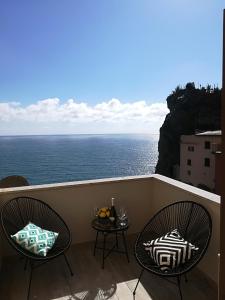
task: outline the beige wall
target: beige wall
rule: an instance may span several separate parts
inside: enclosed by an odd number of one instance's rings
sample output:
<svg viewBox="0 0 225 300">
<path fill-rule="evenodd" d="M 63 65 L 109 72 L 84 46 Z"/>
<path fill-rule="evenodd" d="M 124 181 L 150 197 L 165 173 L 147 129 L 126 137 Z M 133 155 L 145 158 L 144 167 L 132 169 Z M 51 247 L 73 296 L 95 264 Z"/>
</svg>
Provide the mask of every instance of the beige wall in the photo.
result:
<svg viewBox="0 0 225 300">
<path fill-rule="evenodd" d="M 0 189 L 0 207 L 8 200 L 14 197 L 26 195 L 43 200 L 55 209 L 64 219 L 68 225 L 71 231 L 74 244 L 92 240 L 95 238 L 95 234 L 90 225 L 91 218 L 93 217 L 93 209 L 95 206 L 100 207 L 110 204 L 110 200 L 112 196 L 116 198 L 115 205 L 126 207 L 131 225 L 128 233 L 134 233 L 139 232 L 150 218 L 161 208 L 174 201 L 187 200 L 191 200 L 202 203 L 210 211 L 213 221 L 213 236 L 208 250 L 199 267 L 213 280 L 217 282 L 217 255 L 219 247 L 219 209 L 220 197 L 166 177 L 158 175 L 152 176 L 132 177 L 128 178 L 110 179 L 47 185 L 8 189 Z M 10 255 L 14 252 L 1 234 L 0 247 L 0 257 Z"/>
<path fill-rule="evenodd" d="M 153 195 L 154 203 L 153 211 L 156 212 L 161 208 L 171 203 L 178 201 L 188 200 L 197 202 L 203 205 L 209 212 L 211 216 L 212 220 L 212 235 L 208 250 L 199 265 L 199 268 L 208 275 L 209 278 L 215 282 L 217 282 L 218 271 L 218 267 L 217 256 L 219 252 L 220 226 L 220 197 L 212 193 L 207 192 L 191 186 L 159 175 L 155 175 L 155 179 L 153 182 Z"/>
<path fill-rule="evenodd" d="M 215 188 L 215 153 L 213 153 L 213 146 L 214 144 L 218 145 L 221 144 L 221 136 L 193 135 L 182 135 L 180 145 L 180 181 L 190 183 L 197 187 L 199 183 L 200 184 L 204 184 L 212 190 Z M 209 157 L 210 161 L 210 167 L 204 167 L 204 159 Z M 211 149 L 205 149 L 205 141 L 209 141 L 211 144 Z M 187 150 L 189 146 L 194 146 L 194 151 L 192 152 Z M 187 161 L 189 158 L 191 161 L 191 166 L 187 165 Z M 188 171 L 192 172 L 189 176 Z"/>
<path fill-rule="evenodd" d="M 15 197 L 24 195 L 43 200 L 56 210 L 63 218 L 69 227 L 72 235 L 72 243 L 79 243 L 92 240 L 95 238 L 95 234 L 90 225 L 91 220 L 93 216 L 93 208 L 105 206 L 111 204 L 111 196 L 115 197 L 115 205 L 124 207 L 127 209 L 131 225 L 128 233 L 134 233 L 140 231 L 149 218 L 152 214 L 151 209 L 152 194 L 151 183 L 153 179 L 148 177 L 129 179 L 98 180 L 86 182 L 65 184 L 48 185 L 9 189 L 0 191 L 0 206 L 7 200 Z M 3 256 L 11 253 L 10 248 L 7 243 L 3 242 Z"/>
</svg>

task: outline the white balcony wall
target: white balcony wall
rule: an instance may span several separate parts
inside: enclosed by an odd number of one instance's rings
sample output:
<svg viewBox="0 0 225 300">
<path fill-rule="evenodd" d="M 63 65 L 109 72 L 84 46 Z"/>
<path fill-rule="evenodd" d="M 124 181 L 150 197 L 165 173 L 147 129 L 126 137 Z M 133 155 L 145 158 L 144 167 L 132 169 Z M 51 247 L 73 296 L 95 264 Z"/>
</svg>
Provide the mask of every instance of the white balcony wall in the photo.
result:
<svg viewBox="0 0 225 300">
<path fill-rule="evenodd" d="M 132 177 L 87 181 L 66 183 L 6 189 L 0 189 L 0 208 L 9 199 L 20 196 L 28 196 L 40 199 L 50 205 L 61 215 L 68 225 L 71 231 L 73 244 L 94 240 L 95 234 L 91 227 L 91 220 L 93 216 L 93 208 L 110 205 L 111 196 L 116 198 L 116 207 L 123 206 L 127 209 L 131 225 L 129 231 L 130 234 L 139 232 L 146 223 L 153 215 L 157 211 L 170 203 L 182 200 L 192 200 L 203 204 L 211 214 L 213 222 L 213 233 L 209 248 L 199 267 L 210 279 L 217 283 L 218 264 L 217 255 L 219 251 L 219 209 L 220 197 L 214 194 L 203 191 L 199 189 L 168 178 L 160 175 L 154 175 L 150 176 Z M 0 248 L 0 257 L 7 256 L 14 253 L 1 233 Z"/>
<path fill-rule="evenodd" d="M 115 197 L 115 204 L 117 207 L 122 206 L 126 208 L 129 216 L 130 224 L 129 233 L 134 233 L 139 232 L 152 214 L 152 182 L 153 178 L 148 177 L 113 179 L 88 181 L 59 184 L 55 184 L 7 189 L 0 190 L 0 206 L 8 200 L 20 196 L 28 196 L 39 199 L 47 203 L 59 213 L 65 221 L 70 229 L 72 236 L 72 244 L 81 243 L 95 239 L 95 233 L 91 226 L 91 220 L 93 216 L 94 207 L 110 206 L 111 202 L 111 197 Z M 8 255 L 13 252 L 3 237 L 3 255 Z"/>
<path fill-rule="evenodd" d="M 205 191 L 183 183 L 160 175 L 154 175 L 153 187 L 153 200 L 152 205 L 153 213 L 157 212 L 161 208 L 171 203 L 178 201 L 188 200 L 197 202 L 203 205 L 209 212 L 211 216 L 212 220 L 212 235 L 211 240 L 209 246 L 205 255 L 201 261 L 198 266 L 213 282 L 218 283 L 218 259 L 220 236 L 220 196 Z"/>
</svg>

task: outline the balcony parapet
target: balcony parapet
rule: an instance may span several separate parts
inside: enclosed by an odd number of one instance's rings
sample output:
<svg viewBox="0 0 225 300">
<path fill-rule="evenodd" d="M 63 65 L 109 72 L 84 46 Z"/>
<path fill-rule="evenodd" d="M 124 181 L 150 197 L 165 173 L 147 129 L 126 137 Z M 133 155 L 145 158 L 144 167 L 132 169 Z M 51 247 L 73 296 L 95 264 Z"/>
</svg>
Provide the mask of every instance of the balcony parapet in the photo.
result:
<svg viewBox="0 0 225 300">
<path fill-rule="evenodd" d="M 217 257 L 219 250 L 220 196 L 186 184 L 157 174 L 153 175 L 112 178 L 51 184 L 29 186 L 23 187 L 0 189 L 0 207 L 9 199 L 20 196 L 27 196 L 40 199 L 50 205 L 61 215 L 68 225 L 71 231 L 73 244 L 94 240 L 95 234 L 90 225 L 93 214 L 94 207 L 100 207 L 110 205 L 111 196 L 115 198 L 117 207 L 121 206 L 126 207 L 131 225 L 128 233 L 138 233 L 152 216 L 161 208 L 173 202 L 184 200 L 189 200 L 198 202 L 205 206 L 211 215 L 213 223 L 213 232 L 211 241 L 209 247 L 205 256 L 198 267 L 212 280 L 217 283 L 218 265 L 218 261 Z M 14 254 L 3 237 L 0 241 L 0 257 L 6 256 Z"/>
</svg>

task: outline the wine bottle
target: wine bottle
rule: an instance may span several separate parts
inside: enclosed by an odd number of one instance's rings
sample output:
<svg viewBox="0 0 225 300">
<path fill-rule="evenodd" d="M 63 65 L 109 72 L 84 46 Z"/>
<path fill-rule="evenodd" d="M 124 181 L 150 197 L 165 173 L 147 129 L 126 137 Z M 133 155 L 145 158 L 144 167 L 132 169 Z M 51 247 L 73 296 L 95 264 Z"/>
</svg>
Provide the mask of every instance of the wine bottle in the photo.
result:
<svg viewBox="0 0 225 300">
<path fill-rule="evenodd" d="M 111 203 L 110 214 L 110 218 L 114 219 L 113 220 L 113 224 L 115 225 L 117 220 L 117 215 L 116 210 L 114 204 L 114 200 L 116 199 L 112 198 L 111 199 Z"/>
</svg>

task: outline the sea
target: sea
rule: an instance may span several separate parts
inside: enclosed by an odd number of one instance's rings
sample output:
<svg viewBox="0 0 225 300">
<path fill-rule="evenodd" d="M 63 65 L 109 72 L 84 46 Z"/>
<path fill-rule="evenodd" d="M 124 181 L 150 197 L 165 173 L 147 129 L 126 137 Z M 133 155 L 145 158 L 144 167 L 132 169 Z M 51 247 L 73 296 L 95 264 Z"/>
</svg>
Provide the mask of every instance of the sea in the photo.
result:
<svg viewBox="0 0 225 300">
<path fill-rule="evenodd" d="M 158 135 L 138 134 L 105 134 L 93 135 L 83 134 L 77 135 L 57 135 L 23 136 L 0 136 L 0 179 L 10 175 L 21 175 L 27 178 L 31 185 L 54 183 L 95 179 L 118 177 L 124 176 L 147 175 L 154 173 L 158 157 Z"/>
</svg>

